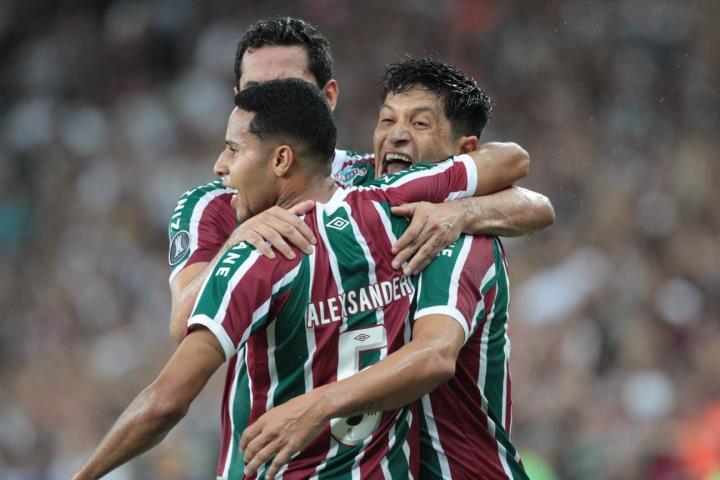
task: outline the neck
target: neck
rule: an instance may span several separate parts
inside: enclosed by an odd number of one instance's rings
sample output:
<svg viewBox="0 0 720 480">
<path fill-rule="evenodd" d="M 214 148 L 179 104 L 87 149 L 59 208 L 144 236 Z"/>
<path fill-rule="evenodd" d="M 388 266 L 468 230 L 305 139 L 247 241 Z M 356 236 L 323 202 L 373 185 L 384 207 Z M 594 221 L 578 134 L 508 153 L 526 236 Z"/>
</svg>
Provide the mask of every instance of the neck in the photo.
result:
<svg viewBox="0 0 720 480">
<path fill-rule="evenodd" d="M 306 200 L 311 200 L 322 203 L 326 203 L 332 196 L 338 187 L 335 183 L 332 177 L 317 177 L 309 179 L 300 179 L 295 182 L 290 182 L 286 191 L 281 193 L 276 203 L 276 205 L 286 209 L 290 208 L 296 204 Z"/>
</svg>

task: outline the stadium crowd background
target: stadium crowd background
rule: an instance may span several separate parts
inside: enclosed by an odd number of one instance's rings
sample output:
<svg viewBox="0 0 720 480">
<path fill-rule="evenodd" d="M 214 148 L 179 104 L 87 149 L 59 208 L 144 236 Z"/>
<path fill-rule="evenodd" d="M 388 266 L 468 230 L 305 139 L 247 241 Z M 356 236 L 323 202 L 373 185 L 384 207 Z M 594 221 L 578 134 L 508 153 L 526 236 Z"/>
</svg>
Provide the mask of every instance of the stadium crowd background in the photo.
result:
<svg viewBox="0 0 720 480">
<path fill-rule="evenodd" d="M 175 201 L 186 188 L 211 180 L 210 166 L 222 147 L 225 123 L 231 107 L 232 66 L 236 41 L 251 21 L 283 13 L 303 17 L 316 24 L 332 43 L 341 95 L 337 114 L 340 148 L 369 151 L 382 67 L 404 54 L 434 54 L 475 76 L 495 100 L 495 113 L 484 140 L 516 140 L 532 154 L 531 174 L 524 185 L 549 195 L 558 216 L 555 226 L 532 237 L 507 241 L 512 287 L 514 437 L 536 479 L 720 479 L 720 205 L 717 131 L 720 124 L 720 3 L 709 1 L 664 0 L 507 2 L 485 0 L 341 1 L 320 0 L 227 2 L 190 0 L 116 1 L 4 1 L 0 3 L 0 477 L 10 480 L 67 478 L 134 395 L 153 378 L 175 347 L 167 332 L 169 305 L 166 226 Z M 221 374 L 183 422 L 158 448 L 107 478 L 205 479 L 215 466 Z"/>
</svg>

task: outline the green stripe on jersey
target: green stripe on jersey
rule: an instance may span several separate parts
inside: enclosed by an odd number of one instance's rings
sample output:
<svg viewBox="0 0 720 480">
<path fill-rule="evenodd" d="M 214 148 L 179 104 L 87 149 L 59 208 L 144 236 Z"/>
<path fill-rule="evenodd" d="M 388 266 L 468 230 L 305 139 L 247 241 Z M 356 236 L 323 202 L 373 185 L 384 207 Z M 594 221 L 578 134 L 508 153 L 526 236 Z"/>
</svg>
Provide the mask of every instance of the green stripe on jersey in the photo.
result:
<svg viewBox="0 0 720 480">
<path fill-rule="evenodd" d="M 278 383 L 273 396 L 273 405 L 279 405 L 305 392 L 305 374 L 303 366 L 308 359 L 309 354 L 306 339 L 304 318 L 307 306 L 310 302 L 310 258 L 305 254 L 302 259 L 299 272 L 295 281 L 279 290 L 275 297 L 290 294 L 275 323 L 274 339 L 275 345 L 268 345 L 269 355 L 273 354 L 273 346 L 275 352 L 282 352 L 282 355 L 274 355 L 274 363 L 277 374 Z M 292 285 L 292 293 L 289 292 Z"/>
<path fill-rule="evenodd" d="M 484 393 L 488 401 L 488 407 L 489 413 L 498 426 L 504 426 L 503 422 L 505 381 L 506 377 L 506 334 L 509 300 L 507 275 L 500 248 L 496 238 L 493 242 L 493 250 L 496 273 L 495 278 L 489 282 L 488 288 L 496 287 L 496 293 L 493 306 L 491 323 L 489 329 L 487 344 L 487 366 Z"/>
<path fill-rule="evenodd" d="M 203 287 L 201 295 L 193 312 L 193 316 L 198 315 L 205 315 L 213 319 L 219 314 L 225 315 L 220 309 L 227 308 L 227 304 L 223 305 L 223 298 L 227 295 L 231 295 L 232 291 L 227 290 L 232 289 L 231 282 L 238 269 L 241 268 L 255 249 L 256 248 L 244 242 L 240 242 L 235 246 L 225 252 L 225 253 L 218 262 Z M 211 284 L 214 288 L 208 288 Z M 220 317 L 219 321 L 224 320 Z"/>
<path fill-rule="evenodd" d="M 230 465 L 228 471 L 228 478 L 242 478 L 244 470 L 244 457 L 239 448 L 241 436 L 248 424 L 250 414 L 252 405 L 251 395 L 247 365 L 244 358 L 246 351 L 244 347 L 237 355 L 243 356 L 238 358 L 239 369 L 235 386 L 235 390 L 233 398 L 228 401 L 232 401 L 231 410 L 231 418 L 233 426 L 232 431 L 232 437 L 230 445 L 230 450 L 226 453 L 230 458 Z"/>
<path fill-rule="evenodd" d="M 421 399 L 415 402 L 418 407 L 418 415 L 420 423 L 420 480 L 435 480 L 443 478 L 441 467 L 437 452 L 434 447 L 429 433 L 429 429 Z"/>
<path fill-rule="evenodd" d="M 417 296 L 417 311 L 427 307 L 448 306 L 450 295 L 451 278 L 461 252 L 464 240 L 466 238 L 463 234 L 457 241 L 444 248 L 438 255 L 419 276 L 419 290 Z M 424 288 L 426 283 L 424 280 L 425 276 L 429 279 L 427 283 L 429 288 Z M 437 287 L 442 286 L 442 288 L 432 288 L 433 286 Z"/>
</svg>

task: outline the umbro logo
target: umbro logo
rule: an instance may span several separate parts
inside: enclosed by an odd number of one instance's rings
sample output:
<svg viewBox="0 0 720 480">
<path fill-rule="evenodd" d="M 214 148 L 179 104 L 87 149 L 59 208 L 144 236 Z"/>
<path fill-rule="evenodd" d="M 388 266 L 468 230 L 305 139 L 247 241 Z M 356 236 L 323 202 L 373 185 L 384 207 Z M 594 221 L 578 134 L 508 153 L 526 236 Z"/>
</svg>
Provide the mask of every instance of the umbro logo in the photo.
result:
<svg viewBox="0 0 720 480">
<path fill-rule="evenodd" d="M 338 217 L 337 217 L 325 224 L 326 227 L 341 231 L 347 227 L 350 223 L 350 222 L 342 218 Z"/>
</svg>

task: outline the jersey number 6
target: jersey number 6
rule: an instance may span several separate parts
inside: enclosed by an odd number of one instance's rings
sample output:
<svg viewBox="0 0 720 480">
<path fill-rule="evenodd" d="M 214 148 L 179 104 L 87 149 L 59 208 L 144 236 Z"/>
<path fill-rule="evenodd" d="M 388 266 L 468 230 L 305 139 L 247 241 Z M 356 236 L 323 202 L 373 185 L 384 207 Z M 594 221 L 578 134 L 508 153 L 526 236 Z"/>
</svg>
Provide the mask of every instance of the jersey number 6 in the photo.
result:
<svg viewBox="0 0 720 480">
<path fill-rule="evenodd" d="M 360 353 L 364 351 L 376 350 L 387 346 L 386 329 L 382 325 L 343 332 L 339 337 L 337 381 L 339 381 L 351 376 L 360 371 Z M 373 412 L 345 418 L 331 419 L 331 431 L 334 438 L 343 444 L 353 446 L 363 442 L 379 425 L 381 418 L 381 412 Z"/>
</svg>

